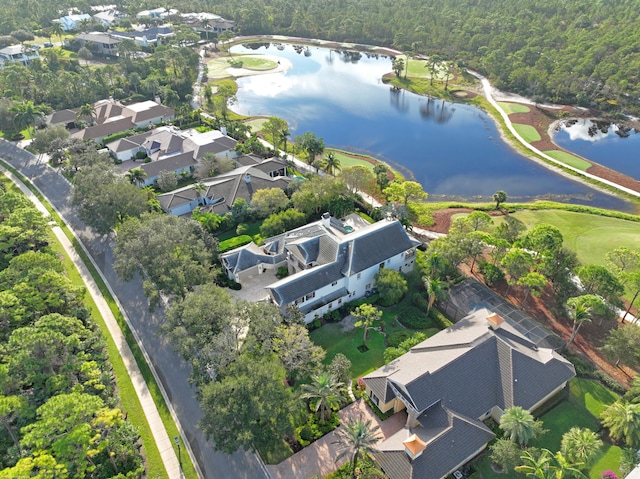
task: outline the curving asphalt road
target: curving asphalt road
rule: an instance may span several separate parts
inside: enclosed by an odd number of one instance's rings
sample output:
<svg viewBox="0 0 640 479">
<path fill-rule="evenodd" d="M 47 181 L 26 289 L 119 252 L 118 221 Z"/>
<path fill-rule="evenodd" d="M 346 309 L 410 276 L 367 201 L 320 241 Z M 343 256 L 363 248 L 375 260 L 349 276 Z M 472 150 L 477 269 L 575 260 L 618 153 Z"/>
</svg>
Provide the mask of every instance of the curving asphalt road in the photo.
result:
<svg viewBox="0 0 640 479">
<path fill-rule="evenodd" d="M 188 382 L 190 366 L 181 356 L 174 351 L 158 330 L 164 319 L 164 311 L 159 307 L 152 314 L 148 310 L 148 304 L 142 290 L 142 281 L 138 278 L 126 283 L 120 280 L 113 269 L 114 257 L 113 253 L 114 239 L 112 235 L 100 236 L 85 225 L 78 217 L 71 205 L 71 187 L 65 178 L 33 155 L 9 142 L 0 139 L 0 156 L 30 180 L 57 210 L 85 245 L 124 308 L 147 353 L 178 419 L 183 432 L 183 439 L 187 441 L 204 479 L 269 479 L 266 469 L 256 454 L 240 451 L 232 455 L 214 451 L 211 444 L 196 426 L 203 414 L 195 395 L 195 389 Z"/>
</svg>

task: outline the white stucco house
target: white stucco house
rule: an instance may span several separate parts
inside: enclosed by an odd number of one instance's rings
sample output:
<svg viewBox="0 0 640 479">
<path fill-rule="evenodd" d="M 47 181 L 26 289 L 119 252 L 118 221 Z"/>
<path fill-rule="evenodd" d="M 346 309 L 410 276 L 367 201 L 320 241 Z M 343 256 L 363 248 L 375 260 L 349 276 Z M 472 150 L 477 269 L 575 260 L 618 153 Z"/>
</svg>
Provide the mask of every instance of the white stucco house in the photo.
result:
<svg viewBox="0 0 640 479">
<path fill-rule="evenodd" d="M 0 49 L 0 67 L 8 63 L 15 62 L 27 66 L 33 60 L 39 58 L 39 54 L 38 49 L 22 45 L 11 45 Z"/>
<path fill-rule="evenodd" d="M 413 270 L 417 248 L 421 243 L 410 237 L 399 222 L 383 220 L 371 225 L 356 215 L 351 215 L 343 220 L 338 220 L 325 213 L 319 221 L 266 240 L 261 247 L 252 243 L 219 256 L 230 279 L 241 283 L 249 277 L 282 267 L 287 268 L 290 275 L 266 287 L 266 296 L 284 312 L 289 305 L 296 305 L 304 315 L 307 323 L 339 307 L 345 302 L 358 299 L 372 293 L 375 286 L 375 275 L 385 267 L 408 274 Z"/>
<path fill-rule="evenodd" d="M 72 14 L 61 17 L 59 19 L 55 20 L 61 24 L 64 31 L 68 31 L 77 30 L 83 21 L 89 21 L 93 18 L 88 14 L 83 13 L 81 14 Z"/>
</svg>

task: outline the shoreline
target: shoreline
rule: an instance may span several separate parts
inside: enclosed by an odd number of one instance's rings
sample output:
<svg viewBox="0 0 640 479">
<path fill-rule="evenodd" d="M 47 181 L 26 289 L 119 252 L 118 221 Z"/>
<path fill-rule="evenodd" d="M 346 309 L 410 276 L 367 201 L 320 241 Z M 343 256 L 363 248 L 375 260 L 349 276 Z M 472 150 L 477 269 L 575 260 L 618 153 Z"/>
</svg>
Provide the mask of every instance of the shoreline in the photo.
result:
<svg viewBox="0 0 640 479">
<path fill-rule="evenodd" d="M 537 104 L 530 99 L 519 95 L 502 92 L 489 84 L 489 91 L 483 87 L 481 78 L 481 91 L 476 91 L 472 88 L 462 86 L 461 90 L 483 96 L 493 107 L 495 111 L 476 106 L 487 113 L 496 126 L 502 141 L 519 155 L 538 164 L 551 172 L 594 189 L 599 192 L 620 198 L 631 206 L 635 212 L 640 211 L 640 181 L 587 159 L 583 158 L 599 171 L 600 175 L 576 170 L 560 161 L 552 159 L 545 159 L 546 154 L 532 144 L 525 141 L 512 131 L 509 132 L 516 138 L 510 137 L 505 130 L 509 130 L 510 116 L 496 103 L 500 101 L 525 105 L 541 109 L 563 111 L 570 107 L 576 113 L 575 108 L 563 105 L 545 104 Z M 343 48 L 349 50 L 394 56 L 405 55 L 401 52 L 384 47 L 291 37 L 276 35 L 258 35 L 234 38 L 228 47 L 246 42 L 278 42 L 307 45 L 325 48 Z M 560 119 L 556 117 L 542 132 L 530 121 L 521 122 L 535 128 L 542 137 L 541 143 L 547 142 L 552 145 L 554 150 L 561 151 L 582 158 L 581 156 L 560 147 L 553 142 L 553 136 L 550 129 L 554 127 Z M 274 73 L 275 70 L 267 71 L 250 71 L 252 75 Z M 627 179 L 626 183 L 632 186 L 621 185 L 616 179 Z M 388 162 L 371 157 L 375 160 L 392 167 Z M 532 151 L 528 154 L 522 151 L 522 147 Z M 500 114 L 503 118 L 504 126 L 500 120 Z M 638 186 L 634 188 L 633 182 L 637 182 Z M 242 75 L 231 76 L 236 79 Z M 585 117 L 575 114 L 576 118 Z M 584 113 L 591 113 L 586 109 Z M 460 102 L 465 103 L 462 97 Z"/>
</svg>

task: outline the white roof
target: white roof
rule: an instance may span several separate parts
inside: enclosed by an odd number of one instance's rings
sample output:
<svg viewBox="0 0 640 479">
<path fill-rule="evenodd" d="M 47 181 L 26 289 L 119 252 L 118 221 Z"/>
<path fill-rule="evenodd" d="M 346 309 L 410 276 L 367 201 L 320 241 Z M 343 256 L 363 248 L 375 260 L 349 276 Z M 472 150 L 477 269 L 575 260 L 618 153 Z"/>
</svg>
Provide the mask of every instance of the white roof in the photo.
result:
<svg viewBox="0 0 640 479">
<path fill-rule="evenodd" d="M 157 106 L 159 104 L 152 100 L 148 100 L 146 101 L 140 102 L 128 105 L 127 106 L 126 108 L 132 111 L 137 113 L 139 112 L 148 110 Z"/>
<path fill-rule="evenodd" d="M 187 13 L 181 14 L 181 17 L 185 18 L 203 20 L 205 19 L 210 20 L 220 20 L 224 19 L 220 16 L 212 13 L 206 12 L 201 12 L 197 13 L 191 12 L 193 13 Z"/>
<path fill-rule="evenodd" d="M 22 45 L 11 45 L 4 48 L 0 49 L 0 54 L 13 55 L 15 55 L 23 52 L 23 50 Z"/>
</svg>

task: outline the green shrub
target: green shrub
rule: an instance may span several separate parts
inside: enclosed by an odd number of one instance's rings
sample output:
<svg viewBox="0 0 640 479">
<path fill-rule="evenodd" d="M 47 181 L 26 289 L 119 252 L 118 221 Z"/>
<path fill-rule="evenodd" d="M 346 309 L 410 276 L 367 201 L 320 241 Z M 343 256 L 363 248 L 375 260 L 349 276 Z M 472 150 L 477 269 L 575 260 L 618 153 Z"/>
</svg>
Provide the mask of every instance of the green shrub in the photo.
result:
<svg viewBox="0 0 640 479">
<path fill-rule="evenodd" d="M 479 271 L 483 274 L 485 282 L 488 286 L 492 286 L 497 284 L 505 280 L 505 276 L 503 271 L 498 267 L 492 264 L 485 261 L 479 262 Z"/>
<path fill-rule="evenodd" d="M 229 280 L 228 283 L 228 287 L 233 290 L 240 290 L 242 289 L 242 285 L 232 280 Z"/>
<path fill-rule="evenodd" d="M 426 313 L 429 309 L 429 305 L 427 300 L 422 293 L 418 292 L 414 292 L 411 296 L 411 303 L 417 308 Z"/>
<path fill-rule="evenodd" d="M 397 316 L 400 323 L 407 328 L 415 330 L 424 329 L 431 326 L 431 321 L 425 312 L 413 306 L 405 306 L 398 309 L 398 313 Z"/>
<path fill-rule="evenodd" d="M 406 331 L 397 331 L 387 336 L 387 347 L 392 347 L 394 348 L 399 346 L 402 342 L 406 340 L 410 337 L 410 333 Z"/>
<path fill-rule="evenodd" d="M 239 236 L 246 235 L 249 229 L 249 226 L 245 223 L 241 223 L 237 226 L 236 230 L 236 234 Z"/>
<path fill-rule="evenodd" d="M 445 329 L 453 325 L 453 323 L 440 311 L 434 307 L 430 311 L 429 316 L 434 326 L 435 326 L 441 330 Z"/>
<path fill-rule="evenodd" d="M 286 277 L 289 273 L 288 272 L 288 267 L 284 266 L 277 268 L 276 277 L 279 279 Z"/>
<path fill-rule="evenodd" d="M 247 235 L 240 235 L 242 236 L 237 236 L 224 241 L 220 242 L 219 247 L 219 253 L 223 253 L 231 250 L 238 247 L 243 246 L 251 242 L 252 238 Z"/>
</svg>

